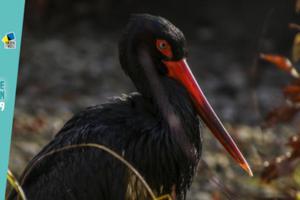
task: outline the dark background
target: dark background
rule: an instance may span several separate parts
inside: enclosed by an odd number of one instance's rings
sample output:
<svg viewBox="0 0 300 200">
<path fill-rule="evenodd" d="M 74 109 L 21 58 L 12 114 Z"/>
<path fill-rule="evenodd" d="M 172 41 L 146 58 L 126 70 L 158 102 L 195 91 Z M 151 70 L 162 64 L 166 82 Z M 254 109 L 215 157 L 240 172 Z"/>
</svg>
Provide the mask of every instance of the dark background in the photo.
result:
<svg viewBox="0 0 300 200">
<path fill-rule="evenodd" d="M 275 77 L 265 77 L 266 70 L 257 65 L 257 55 L 261 52 L 282 54 L 288 56 L 296 31 L 288 29 L 288 23 L 299 20 L 295 12 L 295 4 L 293 0 L 284 1 L 280 0 L 274 1 L 240 1 L 236 0 L 214 1 L 205 0 L 199 1 L 140 1 L 128 0 L 110 1 L 106 0 L 72 1 L 61 1 L 33 0 L 27 1 L 25 18 L 22 62 L 28 62 L 27 55 L 27 40 L 32 44 L 31 38 L 35 38 L 37 44 L 41 39 L 40 46 L 45 42 L 53 44 L 57 51 L 64 51 L 59 46 L 55 47 L 55 40 L 68 48 L 67 52 L 61 52 L 58 56 L 66 59 L 68 52 L 81 53 L 81 62 L 90 51 L 98 57 L 90 61 L 94 62 L 91 70 L 100 70 L 104 68 L 114 68 L 108 64 L 101 63 L 101 52 L 106 54 L 118 65 L 117 48 L 118 39 L 131 13 L 149 13 L 165 17 L 177 25 L 186 35 L 190 49 L 190 61 L 194 71 L 204 83 L 208 85 L 204 88 L 209 96 L 215 97 L 219 95 L 230 98 L 235 98 L 243 106 L 228 105 L 228 111 L 221 112 L 222 106 L 217 105 L 222 102 L 213 102 L 228 121 L 237 122 L 256 123 L 258 118 L 252 114 L 240 114 L 238 110 L 245 112 L 245 108 L 252 112 L 251 103 L 249 98 L 241 100 L 238 96 L 242 91 L 244 97 L 250 95 L 250 91 L 244 91 L 258 84 L 258 81 L 266 81 L 261 79 L 271 79 Z M 55 68 L 64 63 L 55 63 L 52 58 L 45 58 L 45 65 L 49 65 Z M 109 43 L 112 49 L 107 49 L 105 53 L 100 41 Z M 120 68 L 116 65 L 116 69 L 110 72 L 117 76 L 121 76 Z M 100 73 L 95 83 L 103 81 L 102 74 L 107 78 L 107 74 Z M 99 48 L 100 52 L 97 56 L 92 47 Z M 85 90 L 89 90 L 90 85 L 84 85 Z M 20 84 L 21 88 L 27 88 L 24 84 Z M 44 67 L 45 72 L 51 67 Z M 33 60 L 35 55 L 29 55 Z M 262 104 L 263 112 L 266 108 Z M 98 75 L 92 72 L 93 77 Z M 38 52 L 42 49 L 34 49 Z M 232 72 L 233 68 L 239 68 Z M 109 91 L 114 92 L 113 87 Z M 259 92 L 266 93 L 264 90 Z M 69 66 L 75 68 L 77 66 Z M 42 66 L 39 66 L 40 71 Z"/>
<path fill-rule="evenodd" d="M 260 126 L 265 115 L 275 107 L 284 102 L 280 88 L 289 81 L 288 75 L 279 72 L 271 65 L 258 59 L 258 54 L 262 52 L 279 54 L 289 56 L 296 31 L 288 28 L 288 23 L 299 23 L 299 16 L 295 13 L 295 0 L 222 0 L 177 1 L 165 0 L 142 1 L 138 0 L 63 0 L 27 0 L 26 5 L 20 67 L 19 72 L 10 168 L 19 176 L 28 161 L 42 148 L 74 113 L 86 107 L 102 103 L 110 97 L 135 90 L 129 79 L 123 74 L 118 61 L 117 43 L 131 13 L 148 13 L 165 17 L 181 29 L 187 38 L 189 49 L 189 63 L 199 83 L 216 111 L 238 142 L 254 170 L 255 178 L 250 178 L 241 171 L 211 136 L 209 132 L 204 134 L 203 161 L 199 168 L 199 175 L 195 179 L 189 199 L 273 199 L 286 196 L 287 188 L 281 188 L 280 183 L 262 184 L 259 177 L 264 161 L 279 155 L 286 149 L 285 144 L 288 136 L 293 134 L 294 129 L 298 124 L 277 127 L 273 129 L 262 130 Z M 281 181 L 285 181 L 293 187 L 300 188 L 296 174 Z"/>
</svg>

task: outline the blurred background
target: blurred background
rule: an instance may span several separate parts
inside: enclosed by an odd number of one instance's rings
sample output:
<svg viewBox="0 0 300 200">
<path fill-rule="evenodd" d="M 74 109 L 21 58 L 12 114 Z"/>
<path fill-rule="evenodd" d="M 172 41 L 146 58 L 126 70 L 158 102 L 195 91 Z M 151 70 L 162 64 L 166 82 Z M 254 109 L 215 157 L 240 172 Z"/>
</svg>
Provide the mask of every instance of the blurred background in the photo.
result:
<svg viewBox="0 0 300 200">
<path fill-rule="evenodd" d="M 248 177 L 223 150 L 207 130 L 204 135 L 203 159 L 199 167 L 198 175 L 194 180 L 188 199 L 201 200 L 237 199 L 241 200 L 264 199 L 300 199 L 300 166 L 298 162 L 300 147 L 297 136 L 300 132 L 299 105 L 286 104 L 287 96 L 282 89 L 297 81 L 289 74 L 278 70 L 274 64 L 260 59 L 260 53 L 277 54 L 289 58 L 293 55 L 295 44 L 295 39 L 300 29 L 296 26 L 300 19 L 297 13 L 297 2 L 293 0 L 222 0 L 175 1 L 169 0 L 155 0 L 149 1 L 133 0 L 27 0 L 24 21 L 23 36 L 11 150 L 10 168 L 17 176 L 21 174 L 28 161 L 46 144 L 73 114 L 87 107 L 105 102 L 111 97 L 134 91 L 133 85 L 123 72 L 119 63 L 117 46 L 120 35 L 127 22 L 130 13 L 148 13 L 165 17 L 181 29 L 187 38 L 189 53 L 188 59 L 193 72 L 212 105 L 237 142 L 249 161 L 254 171 L 254 178 Z M 292 66 L 297 68 L 297 58 Z"/>
</svg>

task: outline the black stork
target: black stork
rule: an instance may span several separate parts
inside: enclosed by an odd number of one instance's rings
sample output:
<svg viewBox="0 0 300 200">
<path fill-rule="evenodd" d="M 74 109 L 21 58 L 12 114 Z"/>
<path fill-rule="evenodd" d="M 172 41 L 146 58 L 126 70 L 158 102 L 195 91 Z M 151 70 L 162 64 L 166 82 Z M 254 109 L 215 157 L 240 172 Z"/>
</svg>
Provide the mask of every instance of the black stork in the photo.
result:
<svg viewBox="0 0 300 200">
<path fill-rule="evenodd" d="M 119 153 L 137 169 L 148 183 L 157 196 L 169 194 L 175 199 L 186 199 L 186 193 L 189 188 L 201 155 L 201 138 L 198 115 L 233 158 L 245 171 L 252 175 L 250 167 L 235 143 L 222 124 L 210 105 L 196 81 L 186 61 L 187 52 L 185 38 L 182 32 L 166 19 L 148 14 L 132 15 L 119 44 L 120 63 L 126 74 L 130 77 L 139 93 L 133 93 L 105 104 L 89 108 L 77 114 L 65 124 L 52 141 L 29 163 L 22 176 L 22 185 L 29 200 L 114 200 L 129 199 L 136 200 L 149 199 L 133 174 L 120 162 L 106 153 L 91 148 L 74 149 L 41 159 L 46 153 L 69 145 L 87 143 L 95 143 L 104 145 Z M 16 193 L 12 192 L 9 199 L 17 199 Z"/>
</svg>

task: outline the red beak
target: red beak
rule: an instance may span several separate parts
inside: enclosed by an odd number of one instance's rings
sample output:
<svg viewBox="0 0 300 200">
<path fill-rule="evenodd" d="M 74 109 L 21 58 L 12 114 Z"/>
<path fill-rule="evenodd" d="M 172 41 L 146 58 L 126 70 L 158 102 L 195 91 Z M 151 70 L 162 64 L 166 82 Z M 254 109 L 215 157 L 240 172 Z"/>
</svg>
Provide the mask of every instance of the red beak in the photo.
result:
<svg viewBox="0 0 300 200">
<path fill-rule="evenodd" d="M 242 154 L 236 144 L 223 125 L 209 103 L 202 91 L 200 87 L 197 83 L 185 59 L 177 61 L 162 61 L 168 69 L 168 73 L 169 77 L 177 80 L 186 87 L 196 108 L 198 113 L 207 126 L 215 136 L 228 152 L 241 167 L 251 176 L 253 176 L 253 174 L 250 167 Z"/>
</svg>

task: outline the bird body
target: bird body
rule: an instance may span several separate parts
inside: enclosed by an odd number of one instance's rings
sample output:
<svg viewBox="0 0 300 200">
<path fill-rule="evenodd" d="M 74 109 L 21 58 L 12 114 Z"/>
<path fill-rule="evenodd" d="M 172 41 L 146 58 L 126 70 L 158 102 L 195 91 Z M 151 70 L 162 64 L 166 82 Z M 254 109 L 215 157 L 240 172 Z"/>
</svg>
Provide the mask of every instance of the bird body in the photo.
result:
<svg viewBox="0 0 300 200">
<path fill-rule="evenodd" d="M 202 141 L 200 132 L 198 114 L 202 118 L 218 139 L 244 169 L 250 170 L 247 163 L 213 111 L 196 82 L 185 60 L 186 54 L 185 39 L 181 31 L 164 18 L 144 14 L 132 16 L 119 44 L 120 58 L 121 65 L 126 74 L 130 77 L 137 88 L 138 92 L 114 100 L 108 103 L 89 108 L 76 114 L 72 119 L 68 121 L 51 142 L 43 148 L 41 152 L 34 157 L 25 170 L 21 178 L 21 183 L 29 200 L 66 200 L 70 199 L 91 200 L 101 199 L 110 200 L 125 199 L 136 200 L 151 199 L 135 175 L 120 161 L 103 151 L 91 148 L 76 148 L 45 156 L 52 152 L 70 145 L 94 143 L 106 146 L 122 156 L 137 169 L 150 186 L 157 196 L 169 194 L 175 199 L 181 200 L 186 198 L 186 193 L 191 183 L 200 159 Z M 10 196 L 9 200 L 16 199 L 17 195 L 14 191 Z"/>
<path fill-rule="evenodd" d="M 42 156 L 54 150 L 70 145 L 86 143 L 98 143 L 106 146 L 123 156 L 143 175 L 157 195 L 170 194 L 173 186 L 176 185 L 176 194 L 183 197 L 191 182 L 198 160 L 192 160 L 186 162 L 190 156 L 184 154 L 177 143 L 156 108 L 138 93 L 129 96 L 117 99 L 112 102 L 98 106 L 89 108 L 77 114 L 69 121 L 65 125 L 55 137 L 31 162 L 29 166 L 36 162 L 23 183 L 24 190 L 30 199 L 98 199 L 123 199 L 127 192 L 127 197 L 139 196 L 135 199 L 144 199 L 140 196 L 145 196 L 145 199 L 150 199 L 149 195 L 144 192 L 140 194 L 144 189 L 124 165 L 106 153 L 95 149 L 75 149 L 47 157 L 37 162 Z M 201 146 L 197 115 L 190 104 L 190 112 L 181 111 L 187 121 L 194 121 L 190 140 L 194 148 L 190 150 L 198 155 L 195 157 L 200 158 Z M 130 184 L 134 185 L 129 189 Z"/>
</svg>

